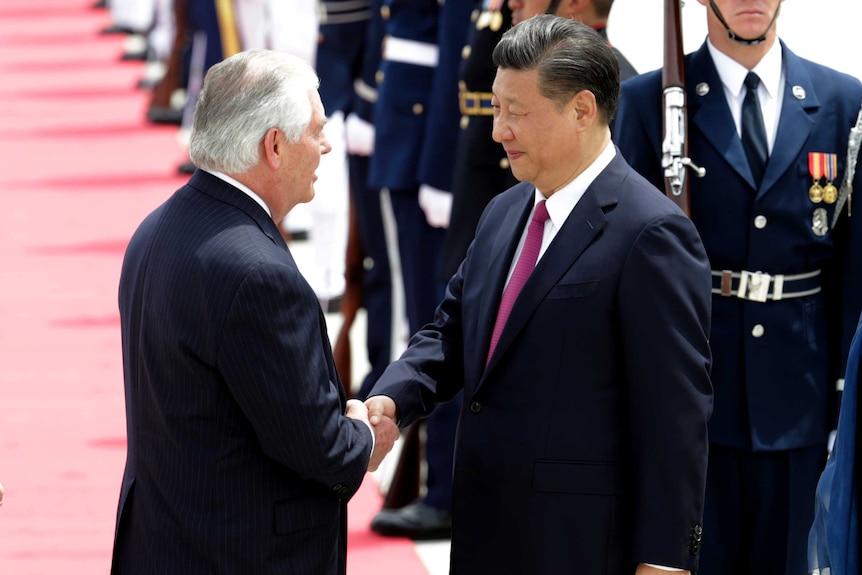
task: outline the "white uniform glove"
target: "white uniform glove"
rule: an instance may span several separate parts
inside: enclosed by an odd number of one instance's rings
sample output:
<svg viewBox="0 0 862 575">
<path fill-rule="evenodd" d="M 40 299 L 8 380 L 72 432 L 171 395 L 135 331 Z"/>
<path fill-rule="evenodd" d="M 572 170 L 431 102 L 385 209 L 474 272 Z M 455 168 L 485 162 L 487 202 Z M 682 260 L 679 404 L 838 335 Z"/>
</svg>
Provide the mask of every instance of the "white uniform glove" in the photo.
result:
<svg viewBox="0 0 862 575">
<path fill-rule="evenodd" d="M 373 153 L 375 132 L 373 124 L 369 123 L 353 113 L 350 113 L 347 118 L 345 124 L 346 142 L 347 152 L 352 155 L 369 156 Z"/>
<path fill-rule="evenodd" d="M 450 192 L 437 189 L 428 185 L 422 184 L 419 189 L 418 200 L 420 206 L 424 212 L 429 225 L 436 228 L 448 228 L 450 219 L 453 197 Z"/>
</svg>

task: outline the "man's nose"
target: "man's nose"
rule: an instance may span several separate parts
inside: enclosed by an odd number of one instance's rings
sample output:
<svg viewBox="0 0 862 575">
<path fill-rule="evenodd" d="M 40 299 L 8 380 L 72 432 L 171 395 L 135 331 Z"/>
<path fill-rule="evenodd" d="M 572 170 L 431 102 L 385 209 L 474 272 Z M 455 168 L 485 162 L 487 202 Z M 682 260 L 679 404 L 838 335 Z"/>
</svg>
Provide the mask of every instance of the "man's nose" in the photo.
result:
<svg viewBox="0 0 862 575">
<path fill-rule="evenodd" d="M 492 139 L 496 142 L 500 143 L 509 139 L 511 139 L 511 132 L 506 123 L 500 118 L 495 118 L 493 123 L 492 134 Z"/>
</svg>

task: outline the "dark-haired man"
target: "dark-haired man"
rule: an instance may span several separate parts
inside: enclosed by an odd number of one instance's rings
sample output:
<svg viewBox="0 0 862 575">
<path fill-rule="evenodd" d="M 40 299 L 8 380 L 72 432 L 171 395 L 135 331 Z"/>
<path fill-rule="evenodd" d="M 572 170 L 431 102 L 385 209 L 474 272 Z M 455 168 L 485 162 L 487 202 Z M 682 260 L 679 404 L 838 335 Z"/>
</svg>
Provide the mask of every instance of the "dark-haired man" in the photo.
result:
<svg viewBox="0 0 862 575">
<path fill-rule="evenodd" d="M 695 229 L 686 216 L 626 164 L 610 141 L 609 123 L 615 114 L 620 70 L 609 45 L 588 25 L 545 14 L 520 23 L 504 34 L 492 57 L 498 69 L 493 87 L 494 139 L 503 145 L 515 176 L 523 182 L 490 201 L 463 264 L 448 285 L 434 322 L 415 334 L 403 356 L 383 373 L 367 402 L 372 425 L 391 418 L 406 426 L 463 390 L 454 467 L 451 572 L 457 574 L 655 573 L 659 565 L 689 571 L 696 567 L 700 543 L 702 503 L 706 469 L 706 424 L 711 408 L 708 344 L 710 283 L 708 262 Z"/>
</svg>

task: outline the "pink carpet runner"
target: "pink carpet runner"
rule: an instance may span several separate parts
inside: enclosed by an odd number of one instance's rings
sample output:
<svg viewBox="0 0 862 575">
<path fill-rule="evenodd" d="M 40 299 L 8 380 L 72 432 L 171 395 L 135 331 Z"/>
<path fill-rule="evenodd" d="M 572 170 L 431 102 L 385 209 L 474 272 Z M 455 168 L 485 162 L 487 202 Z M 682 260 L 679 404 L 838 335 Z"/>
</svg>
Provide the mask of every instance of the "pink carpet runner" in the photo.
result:
<svg viewBox="0 0 862 575">
<path fill-rule="evenodd" d="M 7 491 L 0 513 L 0 575 L 58 574 L 91 575 L 108 573 L 118 492 L 125 458 L 125 426 L 117 290 L 121 262 L 126 243 L 140 220 L 184 182 L 175 169 L 185 158 L 176 138 L 177 128 L 151 126 L 144 118 L 150 95 L 135 88 L 144 68 L 140 62 L 121 62 L 123 37 L 99 35 L 110 23 L 107 11 L 92 9 L 93 0 L 1 0 L 0 5 L 0 255 L 0 480 Z M 409 541 L 380 538 L 367 528 L 381 501 L 370 476 L 350 505 L 348 574 L 426 574 Z"/>
</svg>

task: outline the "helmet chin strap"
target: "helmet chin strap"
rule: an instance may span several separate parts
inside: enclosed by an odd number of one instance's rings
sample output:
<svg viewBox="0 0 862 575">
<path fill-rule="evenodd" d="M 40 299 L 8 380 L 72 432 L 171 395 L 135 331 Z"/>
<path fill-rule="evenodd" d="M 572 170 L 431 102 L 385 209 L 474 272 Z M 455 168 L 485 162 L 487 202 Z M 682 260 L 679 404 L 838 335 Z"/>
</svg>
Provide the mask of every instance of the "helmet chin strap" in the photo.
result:
<svg viewBox="0 0 862 575">
<path fill-rule="evenodd" d="M 780 11 L 780 5 L 777 7 L 773 17 L 766 29 L 761 36 L 753 39 L 748 39 L 742 38 L 732 31 L 726 22 L 713 0 L 709 0 L 710 7 L 720 22 L 725 28 L 728 34 L 729 38 L 743 45 L 755 45 L 765 41 L 768 33 L 774 24 Z"/>
</svg>

